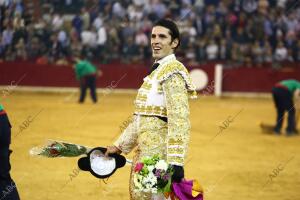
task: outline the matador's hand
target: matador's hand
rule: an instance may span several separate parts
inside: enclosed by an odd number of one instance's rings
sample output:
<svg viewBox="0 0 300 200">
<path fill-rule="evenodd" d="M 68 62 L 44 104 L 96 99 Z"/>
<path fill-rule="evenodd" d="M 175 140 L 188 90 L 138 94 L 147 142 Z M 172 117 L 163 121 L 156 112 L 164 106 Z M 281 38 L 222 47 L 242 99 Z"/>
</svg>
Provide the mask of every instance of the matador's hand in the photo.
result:
<svg viewBox="0 0 300 200">
<path fill-rule="evenodd" d="M 172 181 L 177 182 L 177 183 L 181 182 L 181 181 L 184 177 L 184 168 L 182 166 L 172 165 L 174 171 L 172 177 Z"/>
<path fill-rule="evenodd" d="M 116 154 L 121 154 L 122 151 L 118 148 L 115 146 L 108 146 L 107 149 L 106 153 L 105 151 L 105 156 L 109 156 L 111 154 L 118 153 Z"/>
</svg>

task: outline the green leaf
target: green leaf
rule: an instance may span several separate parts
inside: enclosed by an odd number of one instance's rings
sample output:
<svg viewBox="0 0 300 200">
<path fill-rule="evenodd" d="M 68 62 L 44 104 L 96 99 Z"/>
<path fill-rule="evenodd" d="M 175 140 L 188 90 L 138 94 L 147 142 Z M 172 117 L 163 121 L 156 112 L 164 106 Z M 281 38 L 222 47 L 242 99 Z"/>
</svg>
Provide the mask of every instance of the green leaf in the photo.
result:
<svg viewBox="0 0 300 200">
<path fill-rule="evenodd" d="M 169 179 L 167 184 L 166 185 L 162 190 L 163 193 L 167 193 L 171 192 L 171 179 Z"/>
</svg>

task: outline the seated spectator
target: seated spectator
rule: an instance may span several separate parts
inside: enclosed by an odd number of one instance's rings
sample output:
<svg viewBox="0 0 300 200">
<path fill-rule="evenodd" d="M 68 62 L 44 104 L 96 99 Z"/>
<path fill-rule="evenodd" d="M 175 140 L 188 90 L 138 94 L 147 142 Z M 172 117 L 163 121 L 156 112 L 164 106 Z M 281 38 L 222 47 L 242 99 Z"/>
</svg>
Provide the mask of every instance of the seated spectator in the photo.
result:
<svg viewBox="0 0 300 200">
<path fill-rule="evenodd" d="M 158 19 L 164 18 L 167 12 L 167 8 L 165 4 L 163 2 L 156 0 L 152 0 L 154 1 L 150 1 L 150 7 L 149 5 L 150 11 L 150 12 L 154 14 L 154 21 L 156 21 Z"/>
<path fill-rule="evenodd" d="M 103 23 L 102 14 L 100 13 L 98 13 L 97 17 L 94 19 L 93 24 L 93 25 L 97 31 L 102 27 L 104 26 Z"/>
<path fill-rule="evenodd" d="M 23 38 L 20 38 L 16 45 L 15 44 L 16 55 L 16 59 L 28 60 L 27 59 L 27 52 L 24 40 Z"/>
<path fill-rule="evenodd" d="M 152 0 L 115 1 L 101 0 L 97 1 L 91 0 L 87 1 L 79 0 L 41 0 L 41 16 L 35 20 L 31 19 L 27 9 L 24 9 L 23 1 L 0 0 L 0 31 L 1 38 L 0 53 L 4 59 L 13 60 L 16 56 L 19 57 L 23 53 L 15 51 L 16 45 L 22 47 L 26 43 L 27 57 L 34 59 L 40 57 L 42 52 L 46 51 L 50 61 L 55 62 L 62 57 L 67 56 L 71 53 L 78 53 L 85 52 L 96 58 L 100 58 L 101 62 L 109 62 L 120 57 L 125 53 L 127 57 L 125 60 L 129 61 L 127 54 L 132 54 L 136 62 L 141 62 L 145 59 L 151 59 L 151 49 L 147 46 L 153 23 L 159 18 L 170 17 L 177 21 L 182 37 L 182 42 L 178 53 L 179 57 L 185 55 L 188 60 L 195 60 L 199 62 L 213 61 L 217 59 L 232 63 L 243 64 L 258 64 L 271 63 L 274 59 L 277 63 L 287 61 L 292 62 L 299 61 L 299 48 L 300 14 L 300 4 L 296 4 L 296 0 L 281 0 L 277 1 L 261 0 L 225 1 L 215 0 L 211 1 L 203 0 L 166 1 Z M 63 9 L 65 14 L 71 12 L 75 18 L 71 19 L 59 14 Z M 56 42 L 53 38 L 53 34 L 58 38 Z M 7 51 L 13 54 L 8 55 Z M 135 46 L 135 51 L 131 48 Z"/>
<path fill-rule="evenodd" d="M 246 36 L 244 32 L 244 29 L 241 27 L 240 26 L 237 30 L 237 32 L 235 36 L 234 37 L 235 42 L 239 44 L 246 44 L 244 43 L 248 42 Z"/>
<path fill-rule="evenodd" d="M 21 13 L 17 12 L 16 11 L 15 16 L 13 22 L 13 29 L 16 30 L 20 29 L 25 27 L 25 22 L 23 18 L 21 17 Z"/>
<path fill-rule="evenodd" d="M 247 12 L 248 13 L 252 13 L 257 9 L 258 5 L 256 0 L 243 0 L 242 2 L 242 6 L 243 10 Z"/>
<path fill-rule="evenodd" d="M 140 59 L 146 59 L 148 54 L 149 45 L 147 44 L 149 44 L 149 40 L 147 36 L 142 29 L 142 27 L 135 36 L 134 42 L 142 52 L 141 55 L 142 53 L 141 57 L 143 57 Z"/>
<path fill-rule="evenodd" d="M 263 60 L 264 52 L 264 51 L 262 47 L 260 46 L 259 41 L 254 41 L 256 42 L 252 45 L 251 50 L 254 63 L 258 65 L 259 66 L 261 66 L 262 62 L 263 64 L 264 58 Z"/>
<path fill-rule="evenodd" d="M 71 55 L 73 55 L 80 56 L 83 50 L 83 46 L 81 42 L 79 40 L 75 39 L 71 39 L 70 46 Z"/>
<path fill-rule="evenodd" d="M 299 27 L 300 21 L 299 23 L 299 19 L 297 19 L 296 14 L 294 11 L 290 11 L 292 12 L 288 13 L 288 16 L 284 18 L 284 23 L 286 27 L 287 31 L 288 32 L 292 32 L 290 31 L 296 32 L 298 27 Z"/>
<path fill-rule="evenodd" d="M 8 46 L 5 52 L 5 59 L 4 57 L 5 61 L 15 61 L 16 60 L 16 56 L 15 51 L 14 52 L 11 46 Z"/>
<path fill-rule="evenodd" d="M 94 27 L 92 27 L 86 30 L 82 31 L 81 35 L 81 39 L 82 45 L 86 46 L 88 48 L 92 49 L 96 48 L 97 42 L 97 34 Z"/>
<path fill-rule="evenodd" d="M 300 62 L 300 40 L 298 40 L 295 45 L 294 47 L 293 45 L 293 58 L 295 62 Z"/>
<path fill-rule="evenodd" d="M 83 30 L 85 30 L 89 29 L 90 25 L 90 21 L 91 21 L 89 12 L 87 10 L 84 6 L 81 10 L 81 14 L 80 16 L 82 20 L 83 24 L 82 23 L 83 27 L 82 26 Z"/>
<path fill-rule="evenodd" d="M 99 27 L 97 34 L 97 45 L 96 56 L 101 60 L 105 62 L 106 62 L 106 58 L 107 60 L 105 53 L 107 42 L 107 32 L 106 25 L 101 25 L 103 26 Z"/>
<path fill-rule="evenodd" d="M 216 60 L 218 56 L 219 51 L 219 47 L 218 46 L 214 40 L 210 40 L 209 44 L 207 45 L 206 50 L 207 59 L 210 60 Z"/>
<path fill-rule="evenodd" d="M 230 51 L 231 47 L 229 41 L 224 40 L 226 39 L 221 39 L 219 47 L 219 59 L 225 61 L 230 59 Z"/>
<path fill-rule="evenodd" d="M 244 61 L 244 56 L 241 49 L 239 44 L 235 42 L 234 41 L 231 52 L 232 58 L 232 59 L 235 63 L 235 64 L 239 65 L 243 63 Z"/>
<path fill-rule="evenodd" d="M 78 34 L 80 35 L 82 31 L 83 27 L 83 21 L 80 15 L 75 15 L 73 19 L 72 20 L 72 27 L 76 30 L 77 34 Z"/>
<path fill-rule="evenodd" d="M 64 29 L 60 29 L 58 33 L 57 39 L 58 37 L 58 42 L 61 44 L 62 48 L 67 48 L 67 47 L 69 44 L 69 39 L 67 34 L 65 30 Z"/>
<path fill-rule="evenodd" d="M 203 63 L 206 59 L 206 55 L 205 40 L 203 39 L 197 38 L 196 43 L 196 50 L 195 48 L 196 54 L 195 52 L 196 56 L 196 59 L 198 63 Z"/>
<path fill-rule="evenodd" d="M 112 8 L 112 12 L 113 16 L 114 16 L 121 19 L 125 17 L 126 13 L 126 11 L 121 2 L 116 1 L 113 5 Z"/>
<path fill-rule="evenodd" d="M 286 47 L 284 45 L 282 41 L 280 41 L 277 46 L 275 50 L 275 56 L 274 54 L 275 61 L 280 62 L 286 61 L 288 57 L 288 51 Z"/>
<path fill-rule="evenodd" d="M 121 49 L 120 41 L 120 37 L 118 35 L 118 31 L 115 24 L 111 23 L 109 27 L 107 37 L 108 35 L 107 44 L 107 50 L 106 48 L 107 55 L 106 55 L 108 60 L 114 60 L 118 58 L 119 58 L 120 49 Z"/>
<path fill-rule="evenodd" d="M 27 47 L 28 51 L 27 50 L 27 55 L 29 59 L 34 59 L 40 56 L 42 51 L 42 46 L 41 42 L 38 37 L 35 36 L 29 40 Z"/>
<path fill-rule="evenodd" d="M 77 32 L 76 28 L 72 27 L 69 31 L 68 36 L 69 34 L 70 41 L 80 40 L 80 36 L 79 32 Z"/>
<path fill-rule="evenodd" d="M 47 54 L 43 54 L 43 55 L 37 58 L 36 63 L 36 64 L 40 65 L 44 65 L 48 64 L 49 60 L 48 62 L 48 55 Z"/>
<path fill-rule="evenodd" d="M 149 40 L 147 36 L 142 29 L 140 29 L 135 36 L 135 44 L 139 46 L 146 47 L 144 46 L 148 46 Z"/>
<path fill-rule="evenodd" d="M 2 62 L 4 58 L 6 47 L 5 49 L 5 44 L 4 46 L 2 40 L 2 36 L 0 33 L 0 61 Z"/>
<path fill-rule="evenodd" d="M 49 59 L 48 59 L 51 63 L 55 63 L 55 62 L 60 56 L 60 55 L 64 53 L 63 50 L 63 48 L 61 44 L 58 40 L 57 34 L 52 34 L 51 37 L 51 42 L 49 50 L 50 50 L 49 53 Z"/>
<path fill-rule="evenodd" d="M 51 25 L 52 23 L 52 29 L 55 31 L 57 31 L 63 27 L 64 21 L 63 17 L 58 13 L 57 13 L 53 15 Z"/>
<path fill-rule="evenodd" d="M 137 62 L 142 55 L 142 51 L 134 42 L 132 37 L 128 37 L 130 38 L 127 38 L 124 45 L 123 44 L 122 53 L 122 62 L 127 63 L 133 63 Z"/>
<path fill-rule="evenodd" d="M 129 38 L 133 37 L 135 33 L 135 29 L 133 25 L 133 22 L 130 22 L 128 18 L 125 18 L 123 21 L 123 23 L 121 23 L 121 38 L 119 38 L 123 41 L 127 39 L 128 38 Z"/>
<path fill-rule="evenodd" d="M 273 62 L 273 57 L 272 48 L 269 42 L 266 42 L 264 45 L 264 56 L 263 54 L 264 61 L 265 63 L 270 64 Z"/>
<path fill-rule="evenodd" d="M 12 44 L 13 36 L 14 32 L 11 26 L 9 24 L 6 29 L 5 27 L 5 29 L 2 34 L 2 44 L 6 47 L 10 46 Z"/>
<path fill-rule="evenodd" d="M 56 60 L 55 65 L 61 66 L 65 66 L 69 64 L 69 63 L 65 55 L 60 55 L 60 57 Z"/>
<path fill-rule="evenodd" d="M 258 3 L 258 9 L 259 13 L 264 14 L 262 15 L 266 15 L 268 12 L 269 4 L 268 0 L 259 0 Z"/>
<path fill-rule="evenodd" d="M 134 21 L 141 21 L 144 15 L 143 10 L 143 9 L 142 5 L 137 5 L 133 4 L 129 6 L 127 10 L 128 15 L 129 19 L 129 20 Z"/>
<path fill-rule="evenodd" d="M 195 65 L 196 63 L 196 55 L 194 49 L 193 43 L 191 41 L 188 45 L 188 47 L 186 51 L 185 52 L 185 57 L 187 60 L 189 65 Z"/>
</svg>

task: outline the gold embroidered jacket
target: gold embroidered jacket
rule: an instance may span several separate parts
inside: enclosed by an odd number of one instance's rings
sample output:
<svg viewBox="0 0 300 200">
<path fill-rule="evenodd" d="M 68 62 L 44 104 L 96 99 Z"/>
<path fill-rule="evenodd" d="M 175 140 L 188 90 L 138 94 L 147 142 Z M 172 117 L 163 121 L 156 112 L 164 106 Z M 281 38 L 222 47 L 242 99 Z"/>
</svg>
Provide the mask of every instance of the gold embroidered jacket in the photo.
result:
<svg viewBox="0 0 300 200">
<path fill-rule="evenodd" d="M 135 102 L 135 109 L 134 113 L 136 116 L 129 126 L 124 131 L 119 138 L 114 144 L 125 154 L 129 153 L 136 146 L 143 151 L 155 151 L 155 149 L 161 152 L 165 152 L 167 161 L 170 164 L 183 166 L 189 140 L 190 123 L 189 118 L 189 111 L 188 96 L 196 97 L 196 93 L 190 77 L 187 70 L 182 63 L 176 60 L 174 54 L 172 54 L 159 61 L 160 66 L 144 79 L 144 82 L 138 92 Z M 147 118 L 156 116 L 167 117 L 168 121 L 161 127 L 157 127 L 157 120 L 150 120 Z M 149 133 L 147 137 L 144 134 L 147 129 L 157 130 L 157 138 L 163 138 L 156 142 L 146 141 L 147 139 L 156 141 Z M 143 154 L 147 155 L 147 152 L 140 152 Z M 142 142 L 141 143 L 141 138 L 146 138 Z M 148 147 L 144 149 L 143 145 Z M 156 146 L 160 146 L 160 148 L 156 148 Z"/>
</svg>

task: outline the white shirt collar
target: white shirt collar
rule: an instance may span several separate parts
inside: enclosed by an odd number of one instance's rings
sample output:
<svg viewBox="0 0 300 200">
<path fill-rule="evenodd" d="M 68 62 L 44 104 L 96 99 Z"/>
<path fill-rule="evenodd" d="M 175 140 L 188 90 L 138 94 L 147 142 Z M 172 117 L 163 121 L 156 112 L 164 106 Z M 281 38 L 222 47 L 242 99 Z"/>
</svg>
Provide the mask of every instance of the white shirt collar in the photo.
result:
<svg viewBox="0 0 300 200">
<path fill-rule="evenodd" d="M 161 65 L 163 65 L 163 64 L 172 60 L 175 60 L 176 58 L 174 54 L 171 54 L 155 62 L 158 63 Z"/>
</svg>

